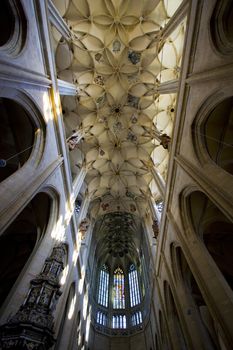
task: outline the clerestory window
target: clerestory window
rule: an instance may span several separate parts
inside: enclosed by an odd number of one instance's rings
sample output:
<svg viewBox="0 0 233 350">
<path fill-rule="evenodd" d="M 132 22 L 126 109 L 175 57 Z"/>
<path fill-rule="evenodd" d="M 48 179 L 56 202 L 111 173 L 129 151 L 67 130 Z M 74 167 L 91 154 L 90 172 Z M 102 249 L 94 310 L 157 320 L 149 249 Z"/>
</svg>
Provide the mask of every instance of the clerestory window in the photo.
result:
<svg viewBox="0 0 233 350">
<path fill-rule="evenodd" d="M 140 324 L 141 322 L 142 324 L 142 315 L 141 311 L 138 311 L 136 312 L 132 315 L 131 320 L 132 326 L 135 326 Z"/>
<path fill-rule="evenodd" d="M 126 315 L 113 315 L 112 320 L 112 328 L 115 329 L 126 329 Z"/>
<path fill-rule="evenodd" d="M 97 323 L 101 325 L 106 326 L 107 324 L 107 315 L 104 313 L 100 311 L 98 311 L 97 314 Z"/>
<path fill-rule="evenodd" d="M 134 265 L 133 264 L 130 266 L 129 273 L 129 282 L 130 300 L 130 306 L 133 307 L 139 304 L 140 304 L 141 300 L 140 295 L 139 285 L 137 271 Z"/>
<path fill-rule="evenodd" d="M 125 307 L 125 293 L 124 286 L 125 288 L 124 278 L 124 274 L 122 269 L 118 267 L 114 272 L 113 279 L 113 308 L 116 309 L 124 309 Z"/>
<path fill-rule="evenodd" d="M 118 266 L 115 270 L 111 271 L 106 264 L 102 265 L 99 273 L 97 297 L 98 306 L 96 310 L 96 323 L 100 326 L 108 327 L 109 326 L 113 329 L 125 329 L 128 327 L 134 327 L 142 324 L 142 313 L 140 304 L 142 303 L 140 283 L 138 272 L 136 266 L 131 263 L 125 273 L 122 267 Z"/>
<path fill-rule="evenodd" d="M 109 274 L 108 267 L 105 265 L 103 265 L 100 271 L 99 281 L 98 300 L 98 304 L 99 304 L 105 307 L 108 307 L 108 303 L 109 285 Z"/>
</svg>

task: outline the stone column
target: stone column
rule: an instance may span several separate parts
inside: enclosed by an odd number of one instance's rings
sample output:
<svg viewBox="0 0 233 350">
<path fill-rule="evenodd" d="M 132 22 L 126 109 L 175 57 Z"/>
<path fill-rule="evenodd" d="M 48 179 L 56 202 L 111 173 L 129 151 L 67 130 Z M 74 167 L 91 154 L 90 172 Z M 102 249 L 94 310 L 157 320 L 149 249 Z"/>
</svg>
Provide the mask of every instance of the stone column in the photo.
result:
<svg viewBox="0 0 233 350">
<path fill-rule="evenodd" d="M 161 215 L 159 211 L 156 206 L 156 204 L 154 204 L 152 199 L 150 197 L 149 199 L 149 206 L 152 216 L 153 219 L 158 221 L 158 225 L 160 223 Z"/>
<path fill-rule="evenodd" d="M 77 226 L 79 227 L 80 224 L 82 220 L 84 220 L 86 217 L 90 202 L 90 198 L 88 194 L 86 194 L 82 202 L 81 206 L 77 219 Z"/>
<path fill-rule="evenodd" d="M 213 349 L 213 344 L 210 337 L 208 332 L 202 321 L 194 300 L 192 295 L 190 291 L 184 283 L 184 282 L 178 279 L 176 287 L 176 294 L 179 299 L 179 303 L 183 312 L 183 317 L 187 326 L 188 324 L 188 329 L 192 342 L 193 349 L 198 349 L 209 350 Z"/>
<path fill-rule="evenodd" d="M 160 194 L 162 198 L 164 198 L 165 190 L 165 182 L 162 177 L 156 170 L 154 166 L 152 167 L 151 168 L 151 172 L 153 176 L 155 182 L 158 188 Z"/>
<path fill-rule="evenodd" d="M 179 317 L 175 312 L 174 307 L 172 304 L 172 300 L 167 295 L 167 322 L 171 337 L 174 350 L 186 350 L 186 347 L 184 338 L 182 330 L 180 328 L 180 324 Z"/>
<path fill-rule="evenodd" d="M 188 248 L 184 247 L 184 254 L 187 250 L 191 260 L 188 265 L 192 268 L 193 274 L 209 310 L 210 310 L 214 319 L 216 319 L 221 328 L 219 330 L 223 339 L 225 339 L 230 349 L 233 342 L 233 324 L 232 320 L 233 310 L 233 302 L 232 291 L 212 258 L 209 254 L 203 242 L 192 234 L 187 241 Z"/>
<path fill-rule="evenodd" d="M 77 197 L 83 184 L 85 177 L 87 173 L 87 168 L 83 165 L 75 179 L 73 183 L 74 198 L 78 198 Z"/>
</svg>

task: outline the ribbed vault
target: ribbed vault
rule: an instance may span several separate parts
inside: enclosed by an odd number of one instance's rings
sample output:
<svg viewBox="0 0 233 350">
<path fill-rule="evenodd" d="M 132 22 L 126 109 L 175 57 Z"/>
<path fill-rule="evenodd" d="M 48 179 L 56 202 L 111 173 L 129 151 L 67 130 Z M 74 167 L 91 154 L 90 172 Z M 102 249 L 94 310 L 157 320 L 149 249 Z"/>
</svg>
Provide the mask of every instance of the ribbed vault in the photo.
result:
<svg viewBox="0 0 233 350">
<path fill-rule="evenodd" d="M 162 181 L 166 180 L 169 151 L 168 145 L 172 136 L 176 99 L 176 94 L 159 94 L 159 88 L 161 83 L 178 78 L 180 65 L 184 32 L 184 24 L 179 25 L 169 37 L 163 37 L 163 29 L 181 1 L 169 1 L 167 6 L 164 1 L 152 0 L 94 0 L 71 0 L 59 7 L 60 1 L 55 2 L 72 31 L 72 42 L 67 42 L 54 32 L 54 45 L 56 52 L 56 61 L 59 78 L 78 84 L 78 100 L 67 98 L 63 101 L 64 112 L 67 121 L 66 125 L 67 137 L 75 139 L 75 135 L 82 135 L 82 142 L 77 143 L 70 162 L 79 163 L 81 158 L 88 170 L 86 178 L 89 193 L 92 199 L 91 211 L 94 216 L 112 211 L 121 211 L 144 215 L 147 209 L 148 198 L 160 199 L 161 195 L 152 176 L 151 169 L 154 167 Z"/>
<path fill-rule="evenodd" d="M 127 271 L 129 267 L 129 264 L 134 263 L 135 265 L 139 265 L 139 255 L 141 239 L 141 227 L 139 219 L 130 213 L 122 212 L 115 212 L 106 214 L 100 218 L 96 223 L 94 231 L 94 237 L 96 241 L 96 257 L 98 266 L 106 264 L 112 268 L 116 267 L 119 265 L 123 267 Z"/>
</svg>

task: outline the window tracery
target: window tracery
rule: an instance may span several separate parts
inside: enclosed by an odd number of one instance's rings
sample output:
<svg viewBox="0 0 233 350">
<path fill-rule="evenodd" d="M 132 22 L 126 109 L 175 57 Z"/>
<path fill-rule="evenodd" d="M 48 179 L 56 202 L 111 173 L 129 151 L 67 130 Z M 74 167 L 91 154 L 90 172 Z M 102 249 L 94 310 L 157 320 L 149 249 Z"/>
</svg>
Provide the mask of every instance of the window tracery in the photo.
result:
<svg viewBox="0 0 233 350">
<path fill-rule="evenodd" d="M 141 311 L 138 311 L 136 312 L 132 315 L 131 320 L 132 326 L 134 326 L 138 325 L 142 323 L 142 315 Z"/>
<path fill-rule="evenodd" d="M 98 300 L 98 304 L 99 304 L 105 307 L 108 307 L 108 303 L 109 285 L 109 274 L 108 267 L 105 265 L 104 264 L 100 272 L 99 283 Z"/>
<path fill-rule="evenodd" d="M 107 324 L 107 315 L 104 313 L 100 311 L 98 311 L 97 314 L 97 323 L 101 325 L 106 326 Z"/>
<path fill-rule="evenodd" d="M 113 308 L 116 309 L 124 309 L 125 307 L 125 293 L 124 289 L 125 285 L 124 278 L 124 274 L 122 269 L 118 267 L 114 272 L 113 281 Z"/>
<path fill-rule="evenodd" d="M 95 322 L 98 330 L 109 332 L 105 328 L 107 327 L 112 329 L 121 333 L 123 329 L 133 327 L 138 330 L 137 326 L 141 325 L 143 321 L 141 309 L 142 298 L 140 281 L 136 265 L 131 262 L 125 272 L 122 266 L 118 265 L 113 271 L 105 262 L 100 268 L 97 284 L 98 284 L 97 299 L 98 306 L 95 309 Z"/>
<path fill-rule="evenodd" d="M 126 329 L 126 315 L 113 315 L 112 320 L 112 328 L 115 329 Z"/>
<path fill-rule="evenodd" d="M 133 307 L 137 305 L 141 302 L 140 293 L 139 287 L 138 278 L 137 272 L 135 267 L 133 264 L 130 266 L 129 273 L 129 282 L 130 300 L 130 306 Z"/>
</svg>

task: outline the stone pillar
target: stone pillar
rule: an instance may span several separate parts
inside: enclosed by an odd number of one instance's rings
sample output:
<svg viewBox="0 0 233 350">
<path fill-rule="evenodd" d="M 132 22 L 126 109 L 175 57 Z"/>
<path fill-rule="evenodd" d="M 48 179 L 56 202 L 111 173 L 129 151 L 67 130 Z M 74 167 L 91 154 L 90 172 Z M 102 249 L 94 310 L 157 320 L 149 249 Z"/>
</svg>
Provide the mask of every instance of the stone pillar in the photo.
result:
<svg viewBox="0 0 233 350">
<path fill-rule="evenodd" d="M 142 162 L 144 165 L 144 169 L 145 169 L 151 172 L 152 175 L 157 186 L 159 192 L 163 201 L 165 193 L 165 182 L 161 175 L 157 172 L 155 166 L 154 167 L 154 162 L 152 158 L 150 158 L 150 159 L 146 161 L 142 161 Z"/>
<path fill-rule="evenodd" d="M 149 206 L 152 216 L 152 218 L 158 222 L 159 225 L 160 221 L 161 215 L 156 206 L 153 202 L 154 201 L 150 198 L 149 197 L 148 204 L 149 202 Z"/>
<path fill-rule="evenodd" d="M 76 177 L 73 183 L 74 197 L 74 198 L 78 198 L 77 197 L 82 186 L 86 175 L 87 174 L 87 170 L 85 166 L 82 166 L 81 170 L 80 168 L 80 171 Z"/>
<path fill-rule="evenodd" d="M 224 280 L 224 277 L 209 254 L 203 242 L 194 235 L 190 235 L 189 239 L 187 242 L 188 248 L 184 249 L 184 253 L 188 249 L 189 255 L 192 261 L 190 267 L 195 266 L 193 273 L 205 301 L 213 317 L 217 321 L 220 326 L 219 329 L 222 339 L 226 340 L 230 350 L 233 340 L 233 326 L 232 317 L 233 311 L 232 294 L 232 290 Z"/>
<path fill-rule="evenodd" d="M 35 350 L 46 350 L 52 347 L 55 342 L 53 328 L 54 320 L 53 313 L 56 307 L 57 302 L 61 294 L 60 289 L 60 276 L 63 269 L 67 253 L 65 244 L 61 244 L 58 246 L 54 247 L 50 256 L 46 259 L 42 270 L 40 274 L 30 282 L 30 287 L 24 302 L 20 307 L 17 313 L 5 324 L 0 327 L 0 349 Z"/>
<path fill-rule="evenodd" d="M 187 287 L 183 281 L 179 280 L 178 279 L 176 287 L 176 294 L 179 299 L 179 303 L 181 306 L 183 313 L 183 317 L 187 326 L 188 324 L 188 329 L 190 336 L 192 340 L 193 349 L 198 349 L 209 350 L 213 349 L 213 344 L 205 326 L 204 326 L 203 322 L 200 317 L 200 315 L 192 295 L 190 291 Z"/>
<path fill-rule="evenodd" d="M 182 339 L 182 333 L 180 332 L 179 325 L 179 321 L 176 316 L 172 311 L 173 310 L 168 310 L 167 319 L 168 327 L 170 332 L 170 336 L 172 340 L 173 349 L 176 350 L 185 350 L 186 348 L 184 343 L 184 339 Z"/>
<path fill-rule="evenodd" d="M 162 175 L 159 175 L 154 166 L 152 167 L 151 168 L 151 172 L 153 176 L 155 182 L 158 188 L 160 194 L 162 198 L 164 198 L 165 190 L 165 182 L 161 176 Z"/>
<path fill-rule="evenodd" d="M 90 198 L 88 194 L 86 194 L 84 200 L 82 202 L 78 217 L 77 224 L 78 227 L 83 219 L 84 220 L 86 217 L 90 202 Z"/>
</svg>

